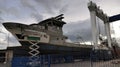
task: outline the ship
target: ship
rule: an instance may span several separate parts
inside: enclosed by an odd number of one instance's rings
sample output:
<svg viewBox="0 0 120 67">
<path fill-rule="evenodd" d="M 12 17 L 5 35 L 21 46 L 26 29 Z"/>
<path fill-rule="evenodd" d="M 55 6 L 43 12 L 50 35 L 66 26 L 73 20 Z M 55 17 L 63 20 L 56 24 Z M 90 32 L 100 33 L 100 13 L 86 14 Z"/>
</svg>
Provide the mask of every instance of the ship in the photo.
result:
<svg viewBox="0 0 120 67">
<path fill-rule="evenodd" d="M 66 42 L 66 40 L 68 37 L 63 35 L 63 31 L 62 29 L 64 24 L 65 24 L 67 23 L 62 20 L 64 18 L 63 15 L 63 14 L 57 16 L 56 17 L 52 17 L 42 21 L 41 22 L 28 25 L 20 23 L 10 22 L 4 22 L 3 25 L 9 32 L 11 32 L 14 37 L 20 42 L 21 46 L 13 48 L 14 50 L 14 56 L 28 56 L 31 54 L 27 53 L 32 49 L 30 49 L 31 47 L 35 48 L 37 47 L 40 55 L 41 54 L 69 54 L 76 55 L 84 57 L 89 57 L 93 46 L 92 45 L 88 45 L 78 44 L 70 43 Z M 33 44 L 37 44 L 37 46 L 30 46 Z M 21 54 L 18 52 L 21 51 Z"/>
<path fill-rule="evenodd" d="M 64 35 L 63 34 L 63 26 L 67 23 L 62 20 L 64 18 L 63 15 L 63 14 L 57 16 L 56 17 L 52 17 L 44 20 L 38 23 L 28 24 L 30 25 L 20 23 L 12 22 L 4 22 L 3 25 L 19 42 L 22 45 L 20 46 L 12 47 L 8 47 L 7 50 L 12 50 L 13 54 L 12 56 L 10 53 L 12 60 L 12 67 L 21 66 L 22 67 L 26 67 L 27 64 L 28 66 L 32 64 L 33 62 L 33 65 L 36 60 L 39 64 L 35 64 L 39 66 L 41 63 L 59 63 L 68 62 L 73 62 L 77 60 L 81 61 L 82 60 L 90 60 L 90 59 L 95 61 L 100 60 L 110 60 L 111 58 L 110 50 L 107 49 L 107 50 L 103 48 L 104 46 L 100 49 L 94 50 L 94 46 L 92 45 L 90 45 L 71 43 L 66 42 L 66 39 L 68 39 L 68 37 Z M 22 66 L 21 65 L 21 63 L 23 63 Z M 32 62 L 31 60 L 32 58 Z"/>
</svg>

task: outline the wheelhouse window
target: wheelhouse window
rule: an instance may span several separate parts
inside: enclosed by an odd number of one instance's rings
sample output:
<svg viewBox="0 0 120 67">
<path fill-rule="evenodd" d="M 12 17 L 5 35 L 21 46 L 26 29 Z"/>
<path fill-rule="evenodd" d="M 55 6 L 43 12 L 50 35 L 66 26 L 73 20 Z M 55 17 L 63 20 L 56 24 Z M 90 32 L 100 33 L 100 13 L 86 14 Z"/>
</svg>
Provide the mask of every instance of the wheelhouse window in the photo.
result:
<svg viewBox="0 0 120 67">
<path fill-rule="evenodd" d="M 27 39 L 29 40 L 33 40 L 37 41 L 40 40 L 40 37 L 28 36 Z"/>
<path fill-rule="evenodd" d="M 44 35 L 45 38 L 47 38 L 47 35 Z"/>
</svg>

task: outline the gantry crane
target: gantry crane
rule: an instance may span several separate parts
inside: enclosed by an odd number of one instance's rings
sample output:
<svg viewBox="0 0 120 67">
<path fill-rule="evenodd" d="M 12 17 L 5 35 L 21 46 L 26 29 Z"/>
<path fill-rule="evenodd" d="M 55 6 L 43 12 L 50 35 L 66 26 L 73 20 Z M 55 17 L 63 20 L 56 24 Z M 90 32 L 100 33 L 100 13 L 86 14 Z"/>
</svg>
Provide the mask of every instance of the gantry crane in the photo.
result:
<svg viewBox="0 0 120 67">
<path fill-rule="evenodd" d="M 107 38 L 108 46 L 108 47 L 113 49 L 113 46 L 111 42 L 113 42 L 111 40 L 110 27 L 110 23 L 114 22 L 115 21 L 120 20 L 120 14 L 119 14 L 112 16 L 108 16 L 101 10 L 99 6 L 98 6 L 94 3 L 91 1 L 88 3 L 88 8 L 90 12 L 91 20 L 92 29 L 92 33 L 93 41 L 94 49 L 98 49 L 98 32 L 96 22 L 96 16 L 102 20 L 104 22 L 105 26 L 105 30 Z M 115 51 L 115 48 L 114 49 Z"/>
</svg>

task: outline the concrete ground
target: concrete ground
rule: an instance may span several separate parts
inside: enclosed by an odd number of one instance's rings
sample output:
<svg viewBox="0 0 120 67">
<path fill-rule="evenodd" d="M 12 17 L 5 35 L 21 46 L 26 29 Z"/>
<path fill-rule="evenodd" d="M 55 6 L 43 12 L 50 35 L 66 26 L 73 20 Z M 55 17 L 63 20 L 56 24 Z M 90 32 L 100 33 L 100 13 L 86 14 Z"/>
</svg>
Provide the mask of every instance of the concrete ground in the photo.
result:
<svg viewBox="0 0 120 67">
<path fill-rule="evenodd" d="M 0 67 L 11 67 L 11 64 L 9 63 L 0 63 Z"/>
<path fill-rule="evenodd" d="M 120 67 L 120 62 L 116 62 L 116 60 L 111 60 L 113 61 L 106 61 L 96 62 L 92 62 L 92 63 L 89 61 L 82 61 L 71 63 L 67 63 L 55 64 L 51 64 L 51 67 Z M 0 67 L 11 67 L 10 64 L 8 64 L 0 63 Z M 46 64 L 45 66 L 41 66 L 43 67 L 47 67 Z M 117 59 L 117 61 L 118 61 L 118 60 Z"/>
<path fill-rule="evenodd" d="M 7 67 L 6 64 L 0 63 L 0 67 Z"/>
<path fill-rule="evenodd" d="M 102 62 L 104 61 L 98 62 L 92 62 L 92 63 L 88 61 L 83 61 L 79 62 L 70 63 L 58 64 L 52 64 L 51 67 L 120 67 L 120 63 L 112 63 L 112 61 L 108 61 Z"/>
</svg>

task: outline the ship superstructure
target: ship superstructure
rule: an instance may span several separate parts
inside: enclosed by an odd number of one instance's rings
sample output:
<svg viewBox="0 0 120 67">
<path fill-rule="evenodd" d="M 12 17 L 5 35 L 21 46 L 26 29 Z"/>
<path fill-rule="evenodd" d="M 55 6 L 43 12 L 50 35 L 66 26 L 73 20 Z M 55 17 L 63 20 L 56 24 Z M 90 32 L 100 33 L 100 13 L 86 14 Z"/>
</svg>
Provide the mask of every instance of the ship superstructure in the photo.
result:
<svg viewBox="0 0 120 67">
<path fill-rule="evenodd" d="M 39 24 L 32 24 L 28 25 L 17 23 L 13 23 L 7 22 L 9 23 L 4 23 L 4 25 L 8 31 L 9 30 L 20 42 L 21 40 L 24 41 L 28 40 L 33 41 L 37 41 L 45 43 L 58 44 L 63 44 L 65 42 L 65 38 L 67 37 L 63 36 L 63 33 L 62 28 L 65 23 L 66 25 L 66 23 L 62 21 L 63 16 L 62 18 L 60 17 L 61 15 L 58 16 L 53 18 L 48 19 L 38 23 Z"/>
</svg>

